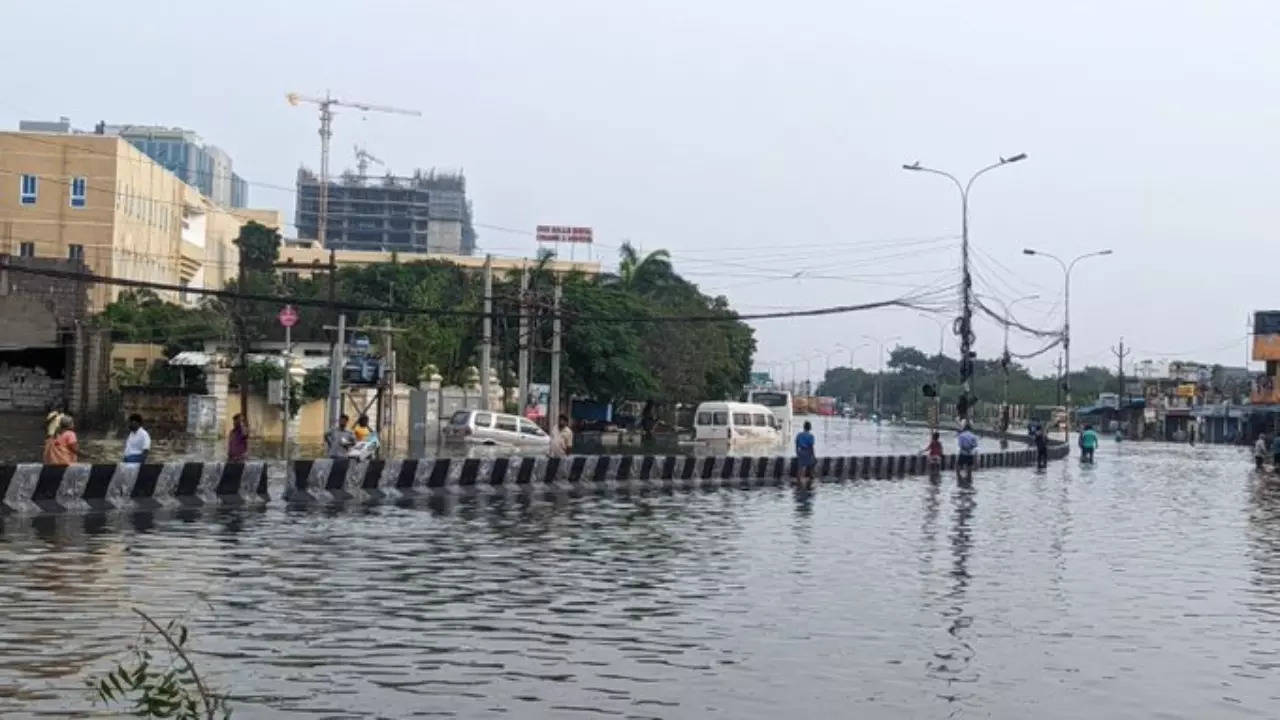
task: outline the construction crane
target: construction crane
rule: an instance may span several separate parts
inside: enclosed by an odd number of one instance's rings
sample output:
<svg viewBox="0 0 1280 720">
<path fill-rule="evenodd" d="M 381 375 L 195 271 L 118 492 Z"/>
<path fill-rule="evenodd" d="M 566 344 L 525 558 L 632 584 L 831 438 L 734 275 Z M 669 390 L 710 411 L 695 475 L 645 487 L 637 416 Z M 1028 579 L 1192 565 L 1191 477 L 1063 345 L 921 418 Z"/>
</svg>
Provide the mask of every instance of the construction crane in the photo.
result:
<svg viewBox="0 0 1280 720">
<path fill-rule="evenodd" d="M 359 177 L 362 179 L 366 177 L 368 167 L 371 162 L 385 168 L 386 166 L 385 162 L 374 156 L 365 149 L 356 144 L 354 149 Z"/>
<path fill-rule="evenodd" d="M 327 91 L 324 98 L 309 97 L 296 93 L 286 93 L 286 100 L 295 107 L 303 102 L 319 106 L 320 120 L 321 156 L 317 239 L 322 249 L 328 244 L 326 239 L 329 183 L 328 179 L 329 161 L 329 148 L 334 107 L 348 107 L 368 112 L 379 112 L 417 116 L 423 115 L 420 111 L 355 102 L 344 101 L 331 97 Z M 341 363 L 338 352 L 333 352 L 331 358 L 329 395 L 326 427 L 331 427 L 340 411 Z M 336 316 L 336 254 L 333 247 L 329 247 L 329 303 Z M 344 341 L 340 333 L 338 339 L 339 344 Z M 339 326 L 343 325 L 343 321 L 338 321 Z"/>
<path fill-rule="evenodd" d="M 320 108 L 321 163 L 320 168 L 319 214 L 317 229 L 317 239 L 321 247 L 325 247 L 328 203 L 329 145 L 332 134 L 333 107 L 348 107 L 369 112 L 379 112 L 417 116 L 423 115 L 420 111 L 356 102 L 344 101 L 331 97 L 327 92 L 324 98 L 311 97 L 295 93 L 289 93 L 285 96 L 290 104 L 296 106 L 302 103 L 314 104 Z M 330 264 L 335 263 L 332 248 L 330 254 Z"/>
</svg>

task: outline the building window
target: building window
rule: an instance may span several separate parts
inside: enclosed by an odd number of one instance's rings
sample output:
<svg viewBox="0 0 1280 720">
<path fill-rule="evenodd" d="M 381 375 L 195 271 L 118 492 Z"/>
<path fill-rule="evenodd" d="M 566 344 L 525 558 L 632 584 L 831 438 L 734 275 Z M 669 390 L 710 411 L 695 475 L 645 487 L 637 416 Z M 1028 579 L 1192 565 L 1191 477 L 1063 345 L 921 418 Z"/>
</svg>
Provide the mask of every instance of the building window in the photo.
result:
<svg viewBox="0 0 1280 720">
<path fill-rule="evenodd" d="M 24 205 L 33 205 L 37 203 L 38 185 L 38 180 L 36 175 L 23 174 L 21 176 L 20 203 Z"/>
<path fill-rule="evenodd" d="M 35 257 L 35 247 L 33 242 L 21 242 L 19 246 L 19 256 L 25 258 L 30 258 Z"/>
<path fill-rule="evenodd" d="M 84 246 L 80 244 L 68 244 L 68 258 L 71 260 L 80 261 L 84 261 Z"/>
<path fill-rule="evenodd" d="M 74 177 L 70 184 L 70 206 L 73 208 L 82 208 L 86 206 L 86 201 L 87 179 L 84 177 Z"/>
</svg>

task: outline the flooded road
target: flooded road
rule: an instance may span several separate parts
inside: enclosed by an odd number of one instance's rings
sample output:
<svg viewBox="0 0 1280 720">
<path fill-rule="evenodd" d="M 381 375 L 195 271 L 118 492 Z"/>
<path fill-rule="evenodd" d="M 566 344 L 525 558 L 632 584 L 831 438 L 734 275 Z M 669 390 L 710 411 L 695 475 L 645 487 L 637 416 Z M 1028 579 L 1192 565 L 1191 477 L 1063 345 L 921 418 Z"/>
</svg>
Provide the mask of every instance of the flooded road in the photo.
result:
<svg viewBox="0 0 1280 720">
<path fill-rule="evenodd" d="M 0 539 L 0 717 L 85 717 L 93 708 L 82 678 L 105 669 L 139 633 L 132 606 L 167 618 L 186 611 L 203 676 L 232 694 L 236 718 L 568 717 L 679 718 L 875 717 L 880 718 L 1140 718 L 1275 717 L 1280 714 L 1280 480 L 1255 474 L 1244 449 L 1105 443 L 1093 468 L 1062 461 L 1039 473 L 1029 469 L 982 471 L 972 490 L 915 479 L 828 484 L 807 498 L 782 489 L 535 496 L 435 497 L 401 505 L 293 509 L 274 503 L 268 508 L 4 519 Z"/>
</svg>

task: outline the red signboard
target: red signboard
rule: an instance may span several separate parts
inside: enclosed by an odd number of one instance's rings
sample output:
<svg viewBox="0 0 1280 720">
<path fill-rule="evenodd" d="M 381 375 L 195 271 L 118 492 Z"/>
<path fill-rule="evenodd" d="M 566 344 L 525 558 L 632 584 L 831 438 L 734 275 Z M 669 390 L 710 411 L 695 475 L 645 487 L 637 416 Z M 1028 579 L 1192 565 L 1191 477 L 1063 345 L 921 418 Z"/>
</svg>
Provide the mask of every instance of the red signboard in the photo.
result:
<svg viewBox="0 0 1280 720">
<path fill-rule="evenodd" d="M 286 328 L 290 328 L 296 324 L 299 318 L 297 311 L 291 306 L 286 305 L 279 313 L 278 316 L 279 323 Z"/>
<path fill-rule="evenodd" d="M 536 238 L 538 243 L 584 243 L 589 244 L 593 242 L 593 230 L 589 227 L 538 225 L 536 229 Z"/>
</svg>

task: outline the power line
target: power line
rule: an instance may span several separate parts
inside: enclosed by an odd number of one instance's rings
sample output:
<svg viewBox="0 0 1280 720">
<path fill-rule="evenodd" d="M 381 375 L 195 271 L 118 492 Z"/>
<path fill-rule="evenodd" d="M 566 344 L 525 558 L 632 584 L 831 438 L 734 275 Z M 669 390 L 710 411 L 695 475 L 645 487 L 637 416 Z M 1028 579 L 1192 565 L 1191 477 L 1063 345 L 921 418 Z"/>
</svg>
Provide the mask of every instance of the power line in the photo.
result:
<svg viewBox="0 0 1280 720">
<path fill-rule="evenodd" d="M 994 311 L 983 303 L 980 298 L 975 298 L 975 305 L 984 313 L 993 319 L 1003 327 L 1007 323 L 1009 327 L 1016 328 L 1027 334 L 1040 337 L 1057 337 L 1061 335 L 1061 331 L 1057 330 L 1048 331 L 1044 330 L 1040 330 L 1026 326 L 1010 317 L 1007 321 L 1003 315 Z"/>
<path fill-rule="evenodd" d="M 593 322 L 643 323 L 680 322 L 726 322 L 820 316 L 846 313 L 888 307 L 917 307 L 917 303 L 928 303 L 929 293 L 917 295 L 908 295 L 881 301 L 779 312 L 744 314 L 735 313 L 667 316 L 596 316 L 565 313 L 570 320 Z M 333 304 L 324 299 L 259 294 L 114 278 L 94 274 L 25 267 L 8 263 L 0 263 L 0 269 L 21 273 L 92 283 L 199 295 L 256 302 L 283 303 L 306 307 L 331 308 Z M 417 308 L 413 307 L 340 302 L 335 305 L 339 310 L 374 312 L 398 315 L 422 315 L 433 316 L 483 318 L 487 315 L 494 317 L 518 318 L 520 313 L 509 313 L 460 310 L 453 308 Z"/>
</svg>

